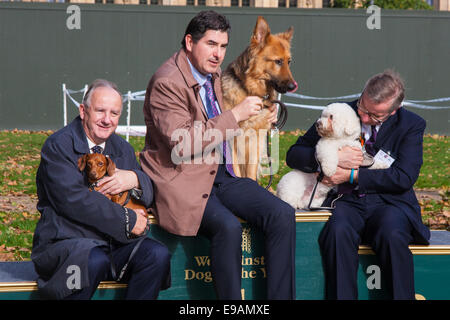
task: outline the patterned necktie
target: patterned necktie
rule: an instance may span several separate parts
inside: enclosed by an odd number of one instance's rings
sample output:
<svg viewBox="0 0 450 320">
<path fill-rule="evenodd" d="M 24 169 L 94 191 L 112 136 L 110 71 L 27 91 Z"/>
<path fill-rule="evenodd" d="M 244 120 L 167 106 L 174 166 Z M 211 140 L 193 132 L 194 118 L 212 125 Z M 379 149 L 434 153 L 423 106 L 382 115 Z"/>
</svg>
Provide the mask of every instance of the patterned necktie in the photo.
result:
<svg viewBox="0 0 450 320">
<path fill-rule="evenodd" d="M 376 152 L 374 145 L 376 140 L 377 134 L 376 126 L 372 124 L 371 129 L 371 135 L 369 139 L 369 140 L 366 141 L 365 145 L 365 149 L 369 155 L 370 154 L 371 156 L 375 156 Z"/>
<path fill-rule="evenodd" d="M 211 78 L 208 76 L 207 80 L 203 86 L 205 90 L 206 110 L 209 118 L 213 118 L 219 115 L 219 111 L 217 109 L 215 96 L 212 85 Z M 232 167 L 231 154 L 231 150 L 226 140 L 225 142 L 224 140 L 222 148 L 223 152 L 223 156 L 225 160 L 225 165 L 228 172 L 231 176 L 236 177 Z"/>
<path fill-rule="evenodd" d="M 103 150 L 104 149 L 100 146 L 97 145 L 91 148 L 93 154 L 94 153 L 98 153 L 102 154 Z"/>
</svg>

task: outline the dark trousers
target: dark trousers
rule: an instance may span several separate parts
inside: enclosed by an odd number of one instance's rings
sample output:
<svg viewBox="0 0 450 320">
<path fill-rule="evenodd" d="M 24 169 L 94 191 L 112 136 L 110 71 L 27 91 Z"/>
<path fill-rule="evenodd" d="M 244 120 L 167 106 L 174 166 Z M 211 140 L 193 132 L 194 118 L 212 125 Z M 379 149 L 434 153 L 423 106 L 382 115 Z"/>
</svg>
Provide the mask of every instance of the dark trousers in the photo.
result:
<svg viewBox="0 0 450 320">
<path fill-rule="evenodd" d="M 368 195 L 362 198 L 355 194 L 348 194 L 338 201 L 332 215 L 322 231 L 319 238 L 323 261 L 326 281 L 326 291 L 328 299 L 357 299 L 358 246 L 362 243 L 370 245 L 377 255 L 380 264 L 381 276 L 388 287 L 393 299 L 414 299 L 414 278 L 413 257 L 408 246 L 413 240 L 412 227 L 406 215 L 397 207 L 387 204 L 377 195 Z"/>
<path fill-rule="evenodd" d="M 241 291 L 242 227 L 237 217 L 244 219 L 252 226 L 263 231 L 265 238 L 265 255 L 267 278 L 267 299 L 295 299 L 295 210 L 289 205 L 279 199 L 250 179 L 244 178 L 233 178 L 225 171 L 223 165 L 219 165 L 219 169 L 208 201 L 204 213 L 199 232 L 210 240 L 211 244 L 210 256 L 211 262 L 211 270 L 218 299 L 241 299 Z"/>
<path fill-rule="evenodd" d="M 123 279 L 128 283 L 126 297 L 126 299 L 156 299 L 161 289 L 167 288 L 170 281 L 170 259 L 171 255 L 166 247 L 153 239 L 148 238 L 143 241 L 128 265 Z M 91 299 L 96 290 L 99 283 L 105 280 L 112 280 L 111 269 L 111 256 L 108 251 L 96 246 L 90 251 L 88 268 L 90 285 L 70 295 L 65 299 L 72 300 L 84 300 Z M 135 243 L 131 243 L 117 248 L 112 251 L 112 257 L 118 274 L 127 261 L 134 247 Z"/>
</svg>

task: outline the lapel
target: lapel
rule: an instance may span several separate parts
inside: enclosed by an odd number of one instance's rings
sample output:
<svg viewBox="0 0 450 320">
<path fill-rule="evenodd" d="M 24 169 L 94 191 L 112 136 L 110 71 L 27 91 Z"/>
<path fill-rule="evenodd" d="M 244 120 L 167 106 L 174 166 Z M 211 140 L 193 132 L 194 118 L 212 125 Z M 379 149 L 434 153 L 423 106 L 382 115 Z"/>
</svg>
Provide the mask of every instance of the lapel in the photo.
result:
<svg viewBox="0 0 450 320">
<path fill-rule="evenodd" d="M 175 59 L 175 63 L 180 71 L 185 82 L 187 86 L 193 89 L 197 104 L 197 108 L 199 108 L 205 120 L 208 120 L 208 116 L 202 102 L 199 92 L 201 88 L 197 81 L 192 74 L 187 58 L 185 50 L 181 49 L 176 55 Z M 220 80 L 220 70 L 216 73 L 212 74 L 212 79 L 216 96 L 220 107 L 221 107 L 222 98 L 222 94 Z"/>
<path fill-rule="evenodd" d="M 78 115 L 72 122 L 69 126 L 70 126 L 70 130 L 72 131 L 72 135 L 74 140 L 74 149 L 77 153 L 82 154 L 90 153 L 89 152 L 89 147 L 84 129 L 82 125 L 81 119 Z"/>
<path fill-rule="evenodd" d="M 396 126 L 398 121 L 398 113 L 401 112 L 399 108 L 396 113 L 392 116 L 389 117 L 381 126 L 378 132 L 374 146 L 378 149 L 382 148 L 381 147 L 390 136 L 392 136 L 392 128 Z"/>
<path fill-rule="evenodd" d="M 208 117 L 201 101 L 199 92 L 200 90 L 200 86 L 193 76 L 187 59 L 186 53 L 184 49 L 180 49 L 175 58 L 175 62 L 188 88 L 191 88 L 194 92 L 195 98 L 197 103 L 196 107 L 200 109 L 205 119 L 208 119 Z"/>
<path fill-rule="evenodd" d="M 117 147 L 118 145 L 116 142 L 117 139 L 121 139 L 114 133 L 113 133 L 106 142 L 104 153 L 104 154 L 109 156 L 113 159 L 116 159 L 121 157 L 122 155 L 123 154 L 121 149 Z"/>
<path fill-rule="evenodd" d="M 198 85 L 195 87 L 194 86 L 194 91 L 197 103 L 197 107 L 199 107 L 203 115 L 205 120 L 208 120 L 209 118 L 206 112 L 206 110 L 201 99 L 200 94 L 199 92 L 201 88 L 200 85 L 196 84 Z"/>
<path fill-rule="evenodd" d="M 217 102 L 220 108 L 221 112 L 223 112 L 222 106 L 222 102 L 221 104 L 223 98 L 221 86 L 220 74 L 221 73 L 216 73 L 212 75 L 212 80 L 214 88 L 214 91 L 216 96 Z M 220 70 L 218 71 L 220 72 Z"/>
</svg>

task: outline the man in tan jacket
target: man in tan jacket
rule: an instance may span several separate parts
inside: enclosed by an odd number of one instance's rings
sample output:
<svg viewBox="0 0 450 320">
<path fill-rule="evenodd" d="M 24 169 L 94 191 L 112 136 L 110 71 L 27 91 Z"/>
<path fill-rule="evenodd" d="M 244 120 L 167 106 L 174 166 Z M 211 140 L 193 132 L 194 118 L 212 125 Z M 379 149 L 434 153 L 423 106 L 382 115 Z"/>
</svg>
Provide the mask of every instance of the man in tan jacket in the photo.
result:
<svg viewBox="0 0 450 320">
<path fill-rule="evenodd" d="M 229 39 L 230 25 L 225 17 L 213 11 L 202 11 L 193 18 L 187 27 L 182 43 L 183 47 L 164 63 L 151 78 L 146 93 L 144 112 L 147 129 L 146 144 L 140 156 L 142 168 L 154 181 L 156 214 L 160 225 L 171 233 L 184 236 L 205 235 L 211 242 L 211 268 L 218 299 L 241 299 L 241 245 L 242 229 L 238 217 L 245 219 L 250 225 L 263 230 L 265 237 L 265 255 L 267 274 L 267 294 L 269 299 L 295 299 L 295 210 L 250 179 L 236 177 L 230 165 L 224 163 L 230 153 L 226 141 L 238 134 L 238 123 L 258 113 L 263 105 L 260 97 L 249 97 L 231 110 L 221 112 L 222 96 L 220 81 L 220 66 L 224 58 Z M 272 119 L 276 122 L 276 110 L 272 110 Z"/>
</svg>

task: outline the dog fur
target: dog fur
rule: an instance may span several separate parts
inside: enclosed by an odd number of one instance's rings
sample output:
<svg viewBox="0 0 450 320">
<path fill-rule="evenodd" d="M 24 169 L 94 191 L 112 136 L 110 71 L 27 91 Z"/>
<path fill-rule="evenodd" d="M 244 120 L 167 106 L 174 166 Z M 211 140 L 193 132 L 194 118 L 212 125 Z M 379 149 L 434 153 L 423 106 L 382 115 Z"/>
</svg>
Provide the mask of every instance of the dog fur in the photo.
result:
<svg viewBox="0 0 450 320">
<path fill-rule="evenodd" d="M 114 174 L 116 167 L 112 159 L 102 154 L 96 153 L 86 154 L 79 158 L 78 163 L 78 167 L 80 171 L 86 171 L 88 179 L 89 185 L 94 187 L 92 189 L 98 191 L 100 188 L 96 186 L 97 181 L 98 181 L 106 175 L 111 176 Z M 104 195 L 109 199 L 114 202 L 131 209 L 142 209 L 147 212 L 146 208 L 136 200 L 128 195 L 129 191 L 124 191 L 119 194 L 115 195 Z M 127 203 L 127 197 L 129 200 Z"/>
<path fill-rule="evenodd" d="M 240 103 L 248 96 L 257 96 L 265 99 L 264 104 L 270 106 L 270 101 L 276 99 L 276 92 L 284 93 L 288 91 L 296 91 L 297 85 L 288 66 L 291 60 L 290 44 L 294 29 L 290 27 L 285 33 L 272 34 L 266 20 L 262 17 L 258 17 L 257 22 L 252 34 L 250 44 L 238 58 L 232 62 L 222 74 L 223 109 L 228 110 Z M 238 177 L 247 177 L 257 181 L 258 167 L 262 155 L 267 154 L 266 147 L 267 131 L 272 127 L 268 120 L 270 113 L 267 108 L 263 108 L 259 114 L 239 123 L 240 127 L 244 132 L 243 136 L 245 143 L 239 142 L 239 137 L 234 138 L 232 151 L 233 157 L 233 170 Z"/>
<path fill-rule="evenodd" d="M 317 131 L 321 138 L 317 144 L 316 149 L 316 157 L 321 169 L 325 176 L 331 176 L 335 174 L 338 163 L 338 152 L 341 147 L 348 146 L 362 148 L 359 139 L 361 131 L 360 121 L 355 112 L 350 106 L 344 103 L 332 103 L 322 113 L 316 124 Z M 282 177 L 277 186 L 277 196 L 297 209 L 307 208 L 315 184 L 317 180 L 317 175 L 313 173 L 306 173 L 295 169 Z M 321 206 L 331 188 L 319 182 L 311 207 L 317 207 Z M 383 169 L 388 167 L 384 163 L 376 162 L 369 169 Z"/>
</svg>

